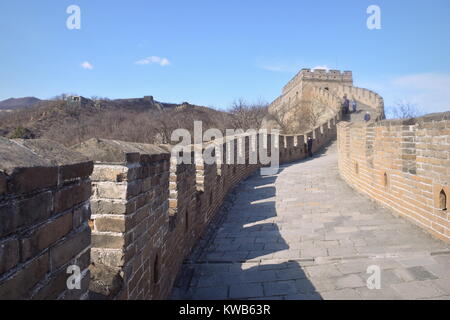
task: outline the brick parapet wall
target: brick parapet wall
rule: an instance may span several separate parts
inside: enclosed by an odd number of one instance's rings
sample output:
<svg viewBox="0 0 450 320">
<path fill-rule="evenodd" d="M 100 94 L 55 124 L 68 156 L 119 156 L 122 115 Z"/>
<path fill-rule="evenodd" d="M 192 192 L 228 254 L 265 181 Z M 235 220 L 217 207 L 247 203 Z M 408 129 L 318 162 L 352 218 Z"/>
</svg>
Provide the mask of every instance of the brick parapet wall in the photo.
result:
<svg viewBox="0 0 450 320">
<path fill-rule="evenodd" d="M 0 139 L 0 216 L 2 220 L 0 227 L 0 297 L 7 299 L 85 299 L 89 297 L 95 299 L 165 299 L 170 292 L 182 263 L 216 214 L 231 188 L 262 167 L 259 163 L 250 163 L 250 150 L 260 150 L 259 134 L 254 143 L 247 133 L 204 144 L 199 147 L 202 151 L 211 149 L 216 161 L 210 164 L 190 154 L 191 164 L 178 164 L 169 147 L 98 139 L 91 139 L 69 150 L 51 141 Z M 305 138 L 310 136 L 315 139 L 314 152 L 336 137 L 336 124 L 341 116 L 337 115 L 311 132 L 300 135 L 280 137 L 278 150 L 281 164 L 306 158 Z M 81 290 L 67 290 L 67 267 L 72 265 L 80 266 L 82 276 Z M 264 146 L 266 154 L 270 155 L 274 139 L 270 134 Z M 233 153 L 229 153 L 225 143 L 229 140 L 233 141 Z M 234 164 L 229 164 L 227 160 L 231 155 Z"/>
<path fill-rule="evenodd" d="M 450 113 L 403 121 L 384 121 L 368 124 L 361 124 L 339 123 L 338 128 L 339 168 L 341 176 L 354 188 L 393 210 L 397 214 L 407 218 L 423 228 L 439 239 L 450 242 L 450 215 L 447 209 L 450 204 Z M 444 198 L 446 203 L 441 203 Z"/>
<path fill-rule="evenodd" d="M 201 236 L 219 209 L 230 189 L 260 168 L 259 164 L 250 164 L 250 149 L 259 147 L 259 135 L 256 144 L 251 144 L 251 138 L 246 134 L 235 137 L 229 137 L 196 147 L 200 151 L 210 150 L 216 161 L 210 164 L 195 156 L 193 152 L 186 156 L 193 161 L 189 164 L 179 162 L 178 157 L 184 157 L 184 152 L 171 154 L 168 148 L 164 150 L 152 145 L 136 144 L 117 141 L 93 139 L 73 148 L 96 162 L 92 176 L 93 194 L 91 201 L 92 215 L 91 284 L 91 297 L 95 299 L 165 299 L 169 294 L 182 263 Z M 283 146 L 279 150 L 281 163 L 303 159 L 306 155 L 305 136 L 314 136 L 317 142 L 314 149 L 318 149 L 336 136 L 336 117 L 313 132 L 299 136 L 283 136 Z M 273 139 L 269 133 L 266 152 L 270 153 Z M 226 143 L 233 140 L 233 153 L 227 153 Z M 231 154 L 235 164 L 230 164 L 227 160 Z M 239 141 L 245 142 L 241 148 Z M 242 164 L 237 162 L 238 158 L 242 160 Z"/>
<path fill-rule="evenodd" d="M 0 299 L 86 299 L 88 295 L 91 232 L 89 227 L 91 186 L 90 177 L 93 166 L 91 161 L 51 141 L 41 140 L 9 140 L 0 138 Z M 79 267 L 80 274 L 80 288 L 68 289 L 67 281 L 73 270 L 67 270 L 71 266 Z"/>
</svg>

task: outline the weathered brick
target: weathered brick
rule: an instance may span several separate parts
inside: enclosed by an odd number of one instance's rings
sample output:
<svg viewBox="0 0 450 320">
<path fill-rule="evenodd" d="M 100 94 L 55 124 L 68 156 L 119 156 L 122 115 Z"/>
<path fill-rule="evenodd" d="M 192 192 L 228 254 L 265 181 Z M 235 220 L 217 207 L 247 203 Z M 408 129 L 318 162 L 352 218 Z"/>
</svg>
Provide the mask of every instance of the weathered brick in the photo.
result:
<svg viewBox="0 0 450 320">
<path fill-rule="evenodd" d="M 123 279 L 121 275 L 121 269 L 109 267 L 101 264 L 94 264 L 90 266 L 91 280 L 89 284 L 89 290 L 103 298 L 110 298 L 115 297 L 119 293 L 123 286 Z"/>
<path fill-rule="evenodd" d="M 56 185 L 58 181 L 58 167 L 33 167 L 31 168 L 18 168 L 14 170 L 9 179 L 7 188 L 9 193 L 18 193 L 18 194 L 31 192 L 40 189 L 51 187 Z"/>
<path fill-rule="evenodd" d="M 2 237 L 10 234 L 16 230 L 18 223 L 18 208 L 16 204 L 10 203 L 6 203 L 4 204 L 0 204 L 0 237 Z"/>
<path fill-rule="evenodd" d="M 126 201 L 120 202 L 122 201 L 102 200 L 91 200 L 91 209 L 93 214 L 96 215 L 112 214 L 119 215 L 124 215 L 133 213 L 136 209 L 135 201 Z"/>
<path fill-rule="evenodd" d="M 73 222 L 72 212 L 63 215 L 51 221 L 40 227 L 36 230 L 34 230 L 25 238 L 21 240 L 21 260 L 25 261 L 34 256 L 57 241 L 63 237 L 72 230 Z"/>
<path fill-rule="evenodd" d="M 95 230 L 101 232 L 125 232 L 125 219 L 120 217 L 115 218 L 109 217 L 99 217 L 95 219 Z"/>
<path fill-rule="evenodd" d="M 11 239 L 0 242 L 0 276 L 5 272 L 12 268 L 16 266 L 19 261 L 19 243 L 17 239 Z"/>
<path fill-rule="evenodd" d="M 123 250 L 117 249 L 118 250 L 110 249 L 105 250 L 103 249 L 94 248 L 92 249 L 91 250 L 91 258 L 93 263 L 96 264 L 101 264 L 112 267 L 122 267 L 124 264 L 125 260 L 125 256 Z"/>
<path fill-rule="evenodd" d="M 0 299 L 3 300 L 26 299 L 30 298 L 30 289 L 34 287 L 38 282 L 42 280 L 49 269 L 49 257 L 47 252 L 39 257 L 33 260 L 21 269 L 8 278 L 0 281 Z"/>
<path fill-rule="evenodd" d="M 128 199 L 127 194 L 127 188 L 128 184 L 127 183 L 123 183 L 119 184 L 111 182 L 96 182 L 95 185 L 97 192 L 98 197 L 102 198 L 111 199 L 121 199 L 125 200 Z"/>
<path fill-rule="evenodd" d="M 91 244 L 91 232 L 90 228 L 86 226 L 86 227 L 76 233 L 70 235 L 57 245 L 51 248 L 50 249 L 50 253 L 51 269 L 54 270 L 58 268 L 67 263 Z"/>
<path fill-rule="evenodd" d="M 54 196 L 54 209 L 56 213 L 62 212 L 73 207 L 74 203 L 74 191 L 73 186 L 70 186 L 57 191 Z"/>
<path fill-rule="evenodd" d="M 100 181 L 121 182 L 127 180 L 127 175 L 128 169 L 126 166 L 116 165 L 100 165 L 96 165 L 91 176 L 92 181 Z"/>
<path fill-rule="evenodd" d="M 51 216 L 53 207 L 52 204 L 52 194 L 49 190 L 48 192 L 41 193 L 24 200 L 18 202 L 18 208 L 17 227 L 28 227 L 32 225 L 43 221 L 47 219 Z"/>
<path fill-rule="evenodd" d="M 91 216 L 91 208 L 89 203 L 85 203 L 87 204 L 82 205 L 74 210 L 73 215 L 73 228 L 77 228 L 81 225 L 89 220 Z"/>
<path fill-rule="evenodd" d="M 74 186 L 73 191 L 74 196 L 73 197 L 73 204 L 76 205 L 88 200 L 89 200 L 92 194 L 92 187 L 90 179 L 85 179 L 87 180 L 82 180 L 78 185 Z"/>
<path fill-rule="evenodd" d="M 60 180 L 63 181 L 69 180 L 77 178 L 82 178 L 89 177 L 91 174 L 93 170 L 93 164 L 92 160 L 87 162 L 80 163 L 69 165 L 64 165 L 59 168 L 60 172 Z"/>
<path fill-rule="evenodd" d="M 65 269 L 59 270 L 59 272 L 52 274 L 51 278 L 34 293 L 31 299 L 36 300 L 56 300 L 60 294 L 66 290 L 67 286 L 67 280 L 70 275 L 71 274 L 67 274 Z"/>
<path fill-rule="evenodd" d="M 99 234 L 93 233 L 92 236 L 92 248 L 105 248 L 118 249 L 123 248 L 125 242 L 123 236 L 119 236 L 104 234 Z"/>
</svg>

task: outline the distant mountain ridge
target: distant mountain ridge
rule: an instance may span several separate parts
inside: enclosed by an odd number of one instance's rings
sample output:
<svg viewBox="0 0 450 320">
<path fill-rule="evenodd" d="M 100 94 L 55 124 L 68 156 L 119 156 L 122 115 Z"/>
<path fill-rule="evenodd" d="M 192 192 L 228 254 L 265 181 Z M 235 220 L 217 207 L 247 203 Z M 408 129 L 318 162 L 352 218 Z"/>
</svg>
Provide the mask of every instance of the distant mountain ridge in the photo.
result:
<svg viewBox="0 0 450 320">
<path fill-rule="evenodd" d="M 95 137 L 107 139 L 156 144 L 169 144 L 173 130 L 182 128 L 193 132 L 195 121 L 202 121 L 204 129 L 213 128 L 230 128 L 231 115 L 225 112 L 206 107 L 194 105 L 187 102 L 177 103 L 168 103 L 156 101 L 151 95 L 140 98 L 117 99 L 97 98 L 90 99 L 80 96 L 71 95 L 48 100 L 41 100 L 37 103 L 26 108 L 18 107 L 8 112 L 4 111 L 8 109 L 0 109 L 0 137 L 32 139 L 34 138 L 47 139 L 62 143 L 67 146 L 71 146 Z"/>
<path fill-rule="evenodd" d="M 12 98 L 1 101 L 0 102 L 0 109 L 3 110 L 11 110 L 15 109 L 26 108 L 34 106 L 43 101 L 35 97 L 24 97 L 22 98 Z"/>
</svg>

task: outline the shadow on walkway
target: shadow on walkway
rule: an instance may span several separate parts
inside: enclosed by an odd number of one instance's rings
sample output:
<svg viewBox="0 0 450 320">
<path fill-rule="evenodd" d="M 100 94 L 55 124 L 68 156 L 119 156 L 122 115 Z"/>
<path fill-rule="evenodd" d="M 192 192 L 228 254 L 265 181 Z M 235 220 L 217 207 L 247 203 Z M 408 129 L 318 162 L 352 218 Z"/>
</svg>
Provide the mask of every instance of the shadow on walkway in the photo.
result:
<svg viewBox="0 0 450 320">
<path fill-rule="evenodd" d="M 300 249 L 291 249 L 283 237 L 287 236 L 301 239 L 301 234 L 287 231 L 283 235 L 277 223 L 276 192 L 275 182 L 278 176 L 262 176 L 257 172 L 239 185 L 229 194 L 226 201 L 210 227 L 190 256 L 185 262 L 175 284 L 172 294 L 171 299 L 205 299 L 212 300 L 235 299 L 293 299 L 297 300 L 306 299 L 321 299 L 320 295 L 308 279 L 301 266 L 313 265 L 314 259 L 300 259 Z M 311 158 L 302 161 L 310 161 L 325 154 L 329 146 L 325 146 Z M 281 167 L 281 171 L 292 163 Z"/>
</svg>

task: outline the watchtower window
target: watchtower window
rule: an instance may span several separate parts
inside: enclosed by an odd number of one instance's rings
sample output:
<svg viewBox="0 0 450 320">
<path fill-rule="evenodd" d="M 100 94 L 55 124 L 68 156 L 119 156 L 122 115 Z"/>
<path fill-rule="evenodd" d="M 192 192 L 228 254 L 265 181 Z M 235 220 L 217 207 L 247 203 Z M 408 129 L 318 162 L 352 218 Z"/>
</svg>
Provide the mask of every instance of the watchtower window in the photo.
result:
<svg viewBox="0 0 450 320">
<path fill-rule="evenodd" d="M 324 89 L 328 91 L 329 91 L 329 87 L 325 87 Z"/>
<path fill-rule="evenodd" d="M 439 208 L 443 211 L 447 211 L 447 196 L 444 190 L 441 190 L 439 197 Z"/>
<path fill-rule="evenodd" d="M 389 181 L 388 182 L 388 177 L 387 173 L 384 173 L 383 180 L 384 186 L 387 187 L 388 187 Z"/>
<path fill-rule="evenodd" d="M 358 174 L 359 174 L 359 165 L 356 161 L 355 163 L 355 173 Z"/>
</svg>

